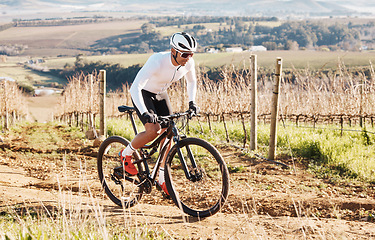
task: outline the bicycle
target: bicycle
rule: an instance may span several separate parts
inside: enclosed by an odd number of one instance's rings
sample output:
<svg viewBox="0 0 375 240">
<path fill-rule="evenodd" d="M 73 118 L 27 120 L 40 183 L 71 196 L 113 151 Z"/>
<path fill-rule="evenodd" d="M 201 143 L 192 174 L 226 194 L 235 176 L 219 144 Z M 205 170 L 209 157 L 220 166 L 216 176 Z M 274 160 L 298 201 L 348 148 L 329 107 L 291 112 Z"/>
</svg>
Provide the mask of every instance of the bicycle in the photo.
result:
<svg viewBox="0 0 375 240">
<path fill-rule="evenodd" d="M 138 174 L 134 176 L 128 175 L 124 170 L 119 154 L 130 142 L 126 139 L 120 136 L 112 136 L 103 141 L 99 149 L 97 159 L 97 164 L 100 180 L 107 196 L 116 204 L 122 207 L 129 208 L 138 203 L 141 199 L 143 194 L 149 194 L 152 190 L 152 186 L 157 185 L 156 180 L 163 156 L 167 155 L 165 163 L 165 180 L 168 192 L 175 204 L 187 214 L 196 217 L 204 218 L 212 215 L 218 212 L 222 207 L 227 199 L 229 191 L 229 174 L 227 166 L 222 157 L 215 147 L 206 141 L 198 138 L 186 137 L 186 135 L 180 133 L 176 125 L 177 120 L 191 118 L 191 112 L 175 113 L 169 116 L 158 117 L 158 123 L 167 125 L 167 129 L 152 142 L 135 151 L 133 155 L 134 164 L 138 169 Z M 129 115 L 135 135 L 138 133 L 136 125 L 133 117 L 134 108 L 127 106 L 118 106 L 119 111 Z M 152 155 L 156 153 L 161 141 L 166 138 L 165 142 L 161 149 L 151 173 L 148 163 Z M 174 144 L 167 153 L 166 149 L 171 140 Z"/>
</svg>

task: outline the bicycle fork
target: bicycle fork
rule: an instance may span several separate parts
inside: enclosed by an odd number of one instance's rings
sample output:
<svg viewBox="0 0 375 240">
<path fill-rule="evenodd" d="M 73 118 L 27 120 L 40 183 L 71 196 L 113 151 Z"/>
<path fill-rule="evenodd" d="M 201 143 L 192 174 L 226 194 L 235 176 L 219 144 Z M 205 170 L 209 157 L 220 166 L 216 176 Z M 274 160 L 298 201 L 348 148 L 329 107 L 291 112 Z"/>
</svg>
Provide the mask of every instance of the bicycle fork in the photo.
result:
<svg viewBox="0 0 375 240">
<path fill-rule="evenodd" d="M 182 166 L 185 174 L 186 178 L 193 182 L 194 182 L 198 181 L 202 179 L 202 174 L 201 170 L 197 167 L 195 159 L 189 146 L 185 146 L 185 147 L 187 154 L 188 161 L 190 161 L 191 165 L 191 169 L 188 168 L 187 162 L 184 156 L 180 147 L 177 148 L 177 152 Z"/>
</svg>

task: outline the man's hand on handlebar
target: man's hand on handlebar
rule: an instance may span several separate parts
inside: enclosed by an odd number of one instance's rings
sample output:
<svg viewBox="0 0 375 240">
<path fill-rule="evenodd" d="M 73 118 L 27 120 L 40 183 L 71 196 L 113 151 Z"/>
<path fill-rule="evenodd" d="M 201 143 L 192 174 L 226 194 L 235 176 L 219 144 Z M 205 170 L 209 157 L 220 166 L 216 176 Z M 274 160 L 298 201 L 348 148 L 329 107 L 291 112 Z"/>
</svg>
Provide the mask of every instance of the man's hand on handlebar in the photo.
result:
<svg viewBox="0 0 375 240">
<path fill-rule="evenodd" d="M 142 115 L 146 120 L 147 123 L 156 123 L 157 121 L 157 116 L 151 109 L 151 112 L 144 112 Z"/>
<path fill-rule="evenodd" d="M 200 111 L 200 108 L 192 101 L 190 101 L 189 104 L 189 110 L 188 110 L 190 113 L 190 117 L 197 115 Z"/>
</svg>

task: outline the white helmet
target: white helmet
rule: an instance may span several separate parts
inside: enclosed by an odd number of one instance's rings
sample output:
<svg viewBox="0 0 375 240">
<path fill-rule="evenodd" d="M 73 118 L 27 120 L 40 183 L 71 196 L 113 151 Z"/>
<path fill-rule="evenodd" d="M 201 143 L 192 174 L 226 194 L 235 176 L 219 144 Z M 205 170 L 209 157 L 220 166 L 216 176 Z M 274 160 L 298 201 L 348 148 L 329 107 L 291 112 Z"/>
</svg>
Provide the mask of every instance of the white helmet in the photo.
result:
<svg viewBox="0 0 375 240">
<path fill-rule="evenodd" d="M 170 45 L 174 48 L 178 50 L 183 51 L 195 52 L 197 47 L 197 43 L 194 37 L 193 37 L 187 33 L 183 32 L 178 32 L 174 34 L 173 34 L 170 39 Z"/>
</svg>

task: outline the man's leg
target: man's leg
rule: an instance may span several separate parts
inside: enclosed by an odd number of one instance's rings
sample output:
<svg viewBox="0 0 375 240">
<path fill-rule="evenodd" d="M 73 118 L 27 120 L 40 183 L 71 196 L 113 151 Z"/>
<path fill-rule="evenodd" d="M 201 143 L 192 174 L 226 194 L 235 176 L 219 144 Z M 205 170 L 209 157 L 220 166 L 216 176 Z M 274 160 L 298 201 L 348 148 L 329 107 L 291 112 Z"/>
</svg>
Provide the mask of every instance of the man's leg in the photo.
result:
<svg viewBox="0 0 375 240">
<path fill-rule="evenodd" d="M 135 150 L 142 147 L 153 140 L 161 133 L 161 129 L 160 124 L 156 123 L 147 123 L 144 125 L 146 130 L 136 135 L 134 139 L 132 140 L 131 144 Z"/>
<path fill-rule="evenodd" d="M 164 175 L 164 167 L 167 155 L 172 145 L 172 139 L 168 144 L 166 147 L 165 145 L 166 149 L 165 153 L 164 155 L 162 160 L 161 158 L 161 163 L 159 171 L 158 185 L 160 186 L 167 196 L 168 195 L 169 195 L 168 191 L 166 187 Z M 163 139 L 161 143 L 161 146 L 164 146 L 164 141 L 165 143 L 166 139 Z"/>
<path fill-rule="evenodd" d="M 132 162 L 132 155 L 135 150 L 142 147 L 149 142 L 153 140 L 158 136 L 161 131 L 161 127 L 158 123 L 154 124 L 155 123 L 146 123 L 145 126 L 145 131 L 138 134 L 135 137 L 129 145 L 124 149 L 120 152 L 121 159 L 124 163 L 125 169 L 125 171 L 131 175 L 136 175 L 138 172 L 136 168 Z"/>
</svg>

